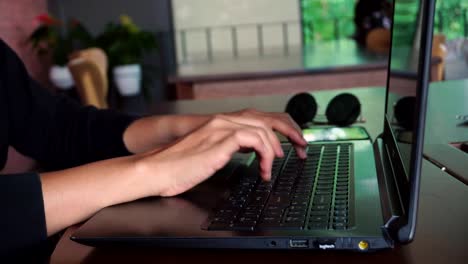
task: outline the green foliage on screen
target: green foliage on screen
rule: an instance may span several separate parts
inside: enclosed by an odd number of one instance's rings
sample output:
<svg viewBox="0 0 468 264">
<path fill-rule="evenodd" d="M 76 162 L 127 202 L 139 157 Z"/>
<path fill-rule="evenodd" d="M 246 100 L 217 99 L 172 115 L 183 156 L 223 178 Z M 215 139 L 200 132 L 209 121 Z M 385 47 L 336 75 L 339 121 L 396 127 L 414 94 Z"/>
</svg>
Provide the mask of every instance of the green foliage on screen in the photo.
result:
<svg viewBox="0 0 468 264">
<path fill-rule="evenodd" d="M 434 32 L 444 34 L 448 40 L 464 37 L 468 37 L 468 25 L 467 21 L 468 13 L 468 1 L 464 0 L 436 0 L 436 12 L 434 24 Z M 396 7 L 396 15 L 393 22 L 398 29 L 398 31 L 394 31 L 395 36 L 398 40 L 398 44 L 403 45 L 411 45 L 414 37 L 417 24 L 416 18 L 417 20 L 419 9 L 419 1 L 415 0 L 398 0 Z"/>
<path fill-rule="evenodd" d="M 411 46 L 413 43 L 416 31 L 418 24 L 418 15 L 420 7 L 420 1 L 416 0 L 397 0 L 396 2 L 394 13 L 395 11 L 395 15 L 393 23 L 395 29 L 393 32 L 393 38 L 397 41 L 393 41 L 393 46 Z"/>
<path fill-rule="evenodd" d="M 354 33 L 354 24 L 353 20 L 354 12 L 355 0 L 301 0 L 302 15 L 303 23 L 303 33 L 305 45 L 314 41 L 327 41 L 351 37 Z"/>
<path fill-rule="evenodd" d="M 449 39 L 454 39 L 464 37 L 468 37 L 468 0 L 437 0 L 436 3 L 435 29 L 435 33 L 441 33 L 445 35 Z"/>
<path fill-rule="evenodd" d="M 327 41 L 345 38 L 348 38 L 354 34 L 355 28 L 353 20 L 354 18 L 354 8 L 357 0 L 301 0 L 301 5 L 303 25 L 303 38 L 306 45 L 315 41 Z M 435 32 L 445 34 L 448 40 L 463 37 L 468 37 L 468 0 L 437 0 L 437 6 L 435 20 Z M 395 20 L 405 24 L 410 24 L 416 21 L 409 21 L 415 19 L 414 15 L 418 8 L 417 1 L 411 0 L 407 1 L 401 0 L 401 9 L 403 9 L 403 15 L 396 17 Z M 402 32 L 406 36 L 413 36 L 414 32 Z M 407 29 L 409 31 L 414 31 L 415 27 Z M 408 42 L 412 40 L 407 39 Z"/>
</svg>

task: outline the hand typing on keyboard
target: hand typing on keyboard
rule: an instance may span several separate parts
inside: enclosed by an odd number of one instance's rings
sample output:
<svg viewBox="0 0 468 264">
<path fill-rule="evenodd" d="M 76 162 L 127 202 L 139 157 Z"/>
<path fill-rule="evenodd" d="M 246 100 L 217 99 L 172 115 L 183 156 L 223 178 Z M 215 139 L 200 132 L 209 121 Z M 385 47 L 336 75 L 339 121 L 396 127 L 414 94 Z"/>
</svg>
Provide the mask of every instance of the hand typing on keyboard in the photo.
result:
<svg viewBox="0 0 468 264">
<path fill-rule="evenodd" d="M 205 180 L 226 164 L 234 153 L 238 151 L 252 150 L 256 152 L 259 158 L 259 165 L 261 177 L 267 181 L 271 179 L 273 161 L 275 157 L 283 157 L 284 153 L 279 140 L 273 131 L 277 131 L 289 138 L 300 158 L 306 158 L 305 148 L 307 143 L 302 136 L 301 130 L 287 114 L 281 113 L 267 113 L 254 110 L 244 110 L 239 112 L 217 115 L 193 132 L 162 149 L 145 154 L 141 161 L 144 175 L 146 175 L 146 181 L 149 195 L 173 196 L 186 191 Z M 148 180 L 157 171 L 166 173 L 160 173 L 157 180 L 152 181 Z"/>
<path fill-rule="evenodd" d="M 265 180 L 271 179 L 273 158 L 285 156 L 274 130 L 288 137 L 301 157 L 306 158 L 305 148 L 307 144 L 298 125 L 285 113 L 267 113 L 254 110 L 244 110 L 237 112 L 214 115 L 190 115 L 152 116 L 139 119 L 131 123 L 123 132 L 123 142 L 128 151 L 136 154 L 92 163 L 61 171 L 40 174 L 48 233 L 50 235 L 71 225 L 82 221 L 102 208 L 150 196 L 173 196 L 186 191 L 208 178 L 218 170 L 226 165 L 236 151 L 252 150 L 257 153 L 261 177 Z M 115 144 L 123 144 L 119 139 Z"/>
<path fill-rule="evenodd" d="M 246 174 L 240 175 L 230 188 L 229 195 L 226 200 L 221 202 L 210 217 L 208 230 L 228 230 L 241 231 L 266 230 L 282 230 L 286 229 L 299 230 L 306 229 L 310 230 L 343 229 L 349 228 L 351 223 L 350 211 L 351 189 L 350 184 L 351 144 L 345 143 L 318 143 L 307 146 L 308 159 L 303 160 L 298 157 L 289 144 L 282 144 L 284 157 L 274 159 L 271 181 L 265 182 Z"/>
</svg>

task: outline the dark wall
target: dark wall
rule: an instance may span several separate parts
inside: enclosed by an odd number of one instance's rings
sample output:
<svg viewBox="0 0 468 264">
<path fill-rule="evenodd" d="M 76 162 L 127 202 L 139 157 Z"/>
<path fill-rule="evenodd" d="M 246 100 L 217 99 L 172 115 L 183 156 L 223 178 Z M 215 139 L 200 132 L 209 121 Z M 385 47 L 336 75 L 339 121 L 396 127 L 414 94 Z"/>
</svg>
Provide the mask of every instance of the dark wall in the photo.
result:
<svg viewBox="0 0 468 264">
<path fill-rule="evenodd" d="M 158 52 L 145 58 L 145 63 L 150 64 L 156 67 L 157 76 L 156 80 L 150 89 L 152 102 L 167 99 L 167 91 L 165 83 L 168 72 L 172 72 L 175 66 L 174 49 L 175 46 L 170 32 L 172 32 L 171 4 L 171 0 L 48 0 L 51 13 L 63 20 L 67 20 L 74 17 L 80 21 L 95 35 L 102 31 L 107 23 L 112 21 L 118 22 L 119 16 L 123 14 L 129 15 L 138 26 L 145 30 L 157 33 L 160 46 Z"/>
<path fill-rule="evenodd" d="M 15 1 L 0 1 L 0 38 L 8 44 L 19 56 L 26 66 L 30 75 L 44 86 L 50 87 L 48 72 L 51 62 L 47 60 L 41 60 L 31 48 L 27 40 L 29 36 L 36 27 L 35 21 L 35 17 L 40 14 L 47 12 L 47 0 L 17 0 Z"/>
</svg>

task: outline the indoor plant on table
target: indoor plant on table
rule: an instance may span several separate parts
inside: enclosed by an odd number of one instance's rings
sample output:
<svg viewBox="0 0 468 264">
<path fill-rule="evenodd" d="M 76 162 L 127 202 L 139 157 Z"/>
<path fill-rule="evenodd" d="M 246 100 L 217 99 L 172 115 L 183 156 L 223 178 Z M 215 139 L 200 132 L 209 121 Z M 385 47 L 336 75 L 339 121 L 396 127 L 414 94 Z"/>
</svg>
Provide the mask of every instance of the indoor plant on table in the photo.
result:
<svg viewBox="0 0 468 264">
<path fill-rule="evenodd" d="M 157 42 L 154 34 L 140 29 L 134 24 L 130 17 L 126 15 L 121 15 L 119 23 L 109 23 L 104 32 L 99 35 L 96 40 L 98 46 L 105 50 L 109 58 L 109 62 L 112 69 L 113 79 L 118 90 L 122 96 L 131 96 L 139 94 L 141 90 L 142 72 L 142 58 L 144 54 L 157 48 Z"/>
<path fill-rule="evenodd" d="M 43 14 L 36 17 L 36 21 L 40 24 L 31 34 L 28 39 L 31 43 L 33 48 L 39 56 L 51 55 L 53 61 L 53 65 L 50 70 L 49 77 L 52 83 L 58 88 L 64 90 L 68 90 L 74 85 L 72 77 L 66 65 L 68 61 L 68 56 L 74 51 L 92 46 L 93 42 L 93 39 L 91 35 L 83 25 L 76 20 L 71 20 L 65 25 L 60 21 L 47 14 Z"/>
</svg>

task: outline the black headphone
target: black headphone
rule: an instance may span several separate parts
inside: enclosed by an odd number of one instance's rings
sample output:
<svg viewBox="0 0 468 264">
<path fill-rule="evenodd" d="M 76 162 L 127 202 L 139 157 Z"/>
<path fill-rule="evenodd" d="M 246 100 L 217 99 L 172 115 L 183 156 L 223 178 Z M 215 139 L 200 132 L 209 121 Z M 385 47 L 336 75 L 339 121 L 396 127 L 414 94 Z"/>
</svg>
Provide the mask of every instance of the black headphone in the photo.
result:
<svg viewBox="0 0 468 264">
<path fill-rule="evenodd" d="M 415 109 L 416 97 L 414 96 L 407 96 L 401 98 L 395 103 L 394 108 L 394 116 L 398 124 L 406 130 L 413 130 L 414 126 Z"/>
<path fill-rule="evenodd" d="M 339 126 L 347 126 L 355 122 L 361 113 L 361 105 L 357 97 L 348 93 L 344 93 L 336 96 L 328 103 L 325 114 L 329 123 Z M 299 93 L 292 97 L 288 102 L 285 110 L 293 119 L 297 123 L 302 127 L 307 123 L 311 121 L 315 118 L 317 111 L 317 104 L 315 99 L 310 93 Z"/>
</svg>

